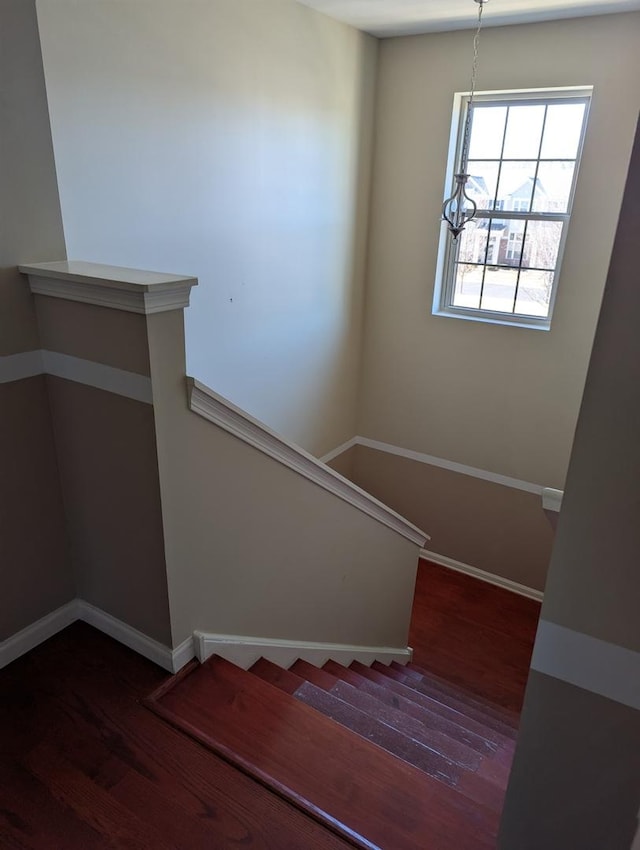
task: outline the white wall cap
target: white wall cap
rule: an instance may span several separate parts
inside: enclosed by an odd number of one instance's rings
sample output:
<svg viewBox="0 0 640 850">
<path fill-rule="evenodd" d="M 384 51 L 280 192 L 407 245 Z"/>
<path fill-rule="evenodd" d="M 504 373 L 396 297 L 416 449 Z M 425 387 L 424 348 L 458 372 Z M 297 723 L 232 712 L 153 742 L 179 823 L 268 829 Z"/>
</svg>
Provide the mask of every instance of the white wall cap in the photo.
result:
<svg viewBox="0 0 640 850">
<path fill-rule="evenodd" d="M 135 313 L 150 314 L 188 307 L 191 287 L 199 283 L 195 277 L 154 272 L 80 261 L 69 260 L 52 262 L 19 265 L 19 271 L 27 275 L 32 293 L 82 302 Z"/>
<path fill-rule="evenodd" d="M 560 511 L 564 494 L 564 491 L 552 488 L 543 488 L 542 495 L 543 509 L 551 511 L 558 512 Z"/>
</svg>

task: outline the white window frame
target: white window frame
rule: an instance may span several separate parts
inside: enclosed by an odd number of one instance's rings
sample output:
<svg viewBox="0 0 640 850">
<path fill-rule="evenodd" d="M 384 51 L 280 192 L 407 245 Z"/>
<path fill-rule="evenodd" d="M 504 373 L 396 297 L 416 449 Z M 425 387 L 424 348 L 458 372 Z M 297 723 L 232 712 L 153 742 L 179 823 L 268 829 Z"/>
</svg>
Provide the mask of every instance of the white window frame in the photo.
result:
<svg viewBox="0 0 640 850">
<path fill-rule="evenodd" d="M 541 330 L 550 330 L 567 234 L 572 210 L 576 184 L 581 162 L 593 86 L 581 86 L 568 88 L 505 90 L 477 92 L 474 98 L 475 102 L 491 102 L 515 105 L 539 101 L 544 104 L 554 100 L 570 102 L 580 101 L 585 103 L 585 114 L 576 157 L 576 164 L 566 213 L 532 213 L 494 209 L 481 212 L 481 217 L 504 218 L 525 220 L 562 221 L 563 229 L 554 274 L 548 316 L 540 317 L 453 305 L 453 296 L 455 272 L 454 263 L 459 244 L 452 241 L 445 221 L 441 223 L 432 311 L 433 315 L 494 324 L 517 326 Z M 443 201 L 453 193 L 454 177 L 460 161 L 465 122 L 470 96 L 469 92 L 455 93 L 453 108 L 452 125 Z"/>
</svg>

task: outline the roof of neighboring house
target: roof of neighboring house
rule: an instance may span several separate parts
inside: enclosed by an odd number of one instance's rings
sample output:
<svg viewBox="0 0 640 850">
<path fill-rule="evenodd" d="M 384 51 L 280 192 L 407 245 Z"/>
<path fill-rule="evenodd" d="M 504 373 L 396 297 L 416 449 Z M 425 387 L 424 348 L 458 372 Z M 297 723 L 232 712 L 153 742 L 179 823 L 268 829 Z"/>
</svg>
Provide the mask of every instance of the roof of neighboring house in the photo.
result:
<svg viewBox="0 0 640 850">
<path fill-rule="evenodd" d="M 528 177 L 514 190 L 508 193 L 506 197 L 513 198 L 525 198 L 530 197 L 534 180 L 532 177 Z M 536 189 L 541 190 L 546 196 L 547 194 L 544 186 L 539 178 L 535 178 Z"/>
<path fill-rule="evenodd" d="M 489 191 L 485 181 L 484 177 L 477 175 L 470 175 L 469 180 L 472 184 L 470 188 L 474 189 L 480 194 L 489 195 Z"/>
</svg>

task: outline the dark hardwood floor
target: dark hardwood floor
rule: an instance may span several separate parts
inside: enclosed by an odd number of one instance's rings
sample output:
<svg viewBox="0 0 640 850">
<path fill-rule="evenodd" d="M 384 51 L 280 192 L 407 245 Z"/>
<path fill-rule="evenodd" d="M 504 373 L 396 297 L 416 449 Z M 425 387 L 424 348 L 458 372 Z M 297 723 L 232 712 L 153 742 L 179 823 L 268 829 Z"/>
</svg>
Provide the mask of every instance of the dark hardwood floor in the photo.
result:
<svg viewBox="0 0 640 850">
<path fill-rule="evenodd" d="M 541 603 L 423 560 L 419 564 L 409 642 L 414 651 L 413 662 L 492 703 L 517 712 L 521 711 Z"/>
<path fill-rule="evenodd" d="M 140 850 L 246 848 L 253 850 L 341 850 L 351 846 L 239 771 L 167 725 L 139 702 L 168 677 L 162 670 L 84 624 L 77 623 L 0 673 L 0 847 L 45 850 L 109 848 L 135 848 Z"/>
<path fill-rule="evenodd" d="M 0 848 L 33 848 L 51 850 L 82 848 L 186 848 L 245 848 L 271 850 L 333 850 L 352 846 L 241 772 L 154 716 L 140 702 L 167 679 L 168 674 L 91 628 L 79 622 L 0 672 Z M 420 565 L 410 640 L 416 665 L 424 666 L 447 681 L 462 685 L 481 699 L 514 711 L 520 708 L 539 608 L 535 603 L 425 562 Z"/>
</svg>

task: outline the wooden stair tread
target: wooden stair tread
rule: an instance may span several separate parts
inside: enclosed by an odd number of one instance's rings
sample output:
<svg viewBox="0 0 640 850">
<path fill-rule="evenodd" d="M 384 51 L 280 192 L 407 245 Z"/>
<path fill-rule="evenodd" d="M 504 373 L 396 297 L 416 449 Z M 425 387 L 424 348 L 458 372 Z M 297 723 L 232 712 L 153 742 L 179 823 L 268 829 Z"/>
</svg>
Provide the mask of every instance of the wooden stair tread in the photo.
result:
<svg viewBox="0 0 640 850">
<path fill-rule="evenodd" d="M 389 709 L 326 672 L 304 661 L 296 662 L 287 672 L 270 662 L 262 659 L 250 670 L 278 687 L 283 683 L 282 689 L 291 694 L 297 699 L 421 770 L 430 776 L 453 786 L 457 785 L 461 776 L 460 766 L 477 771 L 481 760 L 477 753 L 475 759 L 467 759 L 466 765 L 454 760 L 437 748 L 433 739 L 420 723 L 411 729 L 411 718 L 399 726 L 389 722 Z M 294 667 L 300 673 L 304 673 L 304 678 L 293 671 Z M 355 700 L 346 688 L 355 693 Z M 315 681 L 321 682 L 324 686 L 315 685 Z"/>
<path fill-rule="evenodd" d="M 419 679 L 398 670 L 390 668 L 376 662 L 371 666 L 375 671 L 406 686 L 411 689 L 475 721 L 507 738 L 515 739 L 517 734 L 514 728 L 489 712 L 477 707 L 472 701 L 465 698 L 455 698 L 448 694 L 443 693 L 427 681 Z"/>
<path fill-rule="evenodd" d="M 309 682 L 305 682 L 296 692 L 295 698 L 318 711 L 405 762 L 419 769 L 425 774 L 454 788 L 458 786 L 462 775 L 461 768 L 437 752 L 368 714 Z"/>
<path fill-rule="evenodd" d="M 404 715 L 415 719 L 432 729 L 482 755 L 492 755 L 497 751 L 498 747 L 494 741 L 481 736 L 467 729 L 403 696 L 395 691 L 365 677 L 351 669 L 342 667 L 334 662 L 330 661 L 325 664 L 323 669 L 334 672 L 336 676 L 352 684 L 362 692 L 370 694 L 383 703 L 397 710 L 401 711 Z"/>
<path fill-rule="evenodd" d="M 328 690 L 335 685 L 338 680 L 335 676 L 326 671 L 322 668 L 319 668 L 299 658 L 290 668 L 290 671 L 315 684 Z"/>
<path fill-rule="evenodd" d="M 393 728 L 409 736 L 414 740 L 431 748 L 452 762 L 468 770 L 477 771 L 482 761 L 482 756 L 478 752 L 432 728 L 418 720 L 364 692 L 345 682 L 339 681 L 329 692 L 342 700 L 367 713 Z"/>
<path fill-rule="evenodd" d="M 469 770 L 478 770 L 482 761 L 481 753 L 431 727 L 428 723 L 411 716 L 400 709 L 358 688 L 353 684 L 305 662 L 297 662 L 289 669 L 296 670 L 309 681 L 324 688 L 339 699 L 360 710 L 437 752 L 454 763 Z"/>
<path fill-rule="evenodd" d="M 359 688 L 361 682 L 365 681 L 362 676 L 350 667 L 346 667 L 332 660 L 328 660 L 323 666 L 322 669 L 339 679 L 350 683 Z"/>
<path fill-rule="evenodd" d="M 365 677 L 435 713 L 497 745 L 513 744 L 513 735 L 506 736 L 481 722 L 448 706 L 424 694 L 396 679 L 385 675 L 358 662 L 353 662 L 351 668 Z"/>
<path fill-rule="evenodd" d="M 250 668 L 250 672 L 267 682 L 292 695 L 303 684 L 304 680 L 290 669 L 286 670 L 262 657 Z"/>
<path fill-rule="evenodd" d="M 481 850 L 495 847 L 498 818 L 492 807 L 470 801 L 474 789 L 465 788 L 465 796 L 356 735 L 267 682 L 216 657 L 182 679 L 177 687 L 148 702 L 151 708 L 168 721 L 229 760 L 308 813 L 326 823 L 361 847 L 401 850 Z"/>
<path fill-rule="evenodd" d="M 482 764 L 482 754 L 424 722 L 410 715 L 340 678 L 303 660 L 298 660 L 286 671 L 262 658 L 251 670 L 278 687 L 284 678 L 283 689 L 295 696 L 298 689 L 306 681 L 322 688 L 338 699 L 441 755 L 452 763 L 468 770 L 477 771 Z M 488 771 L 486 775 L 491 781 L 495 781 L 500 772 Z M 386 745 L 370 735 L 366 737 L 387 749 Z M 328 716 L 341 722 L 337 717 L 328 712 Z M 350 728 L 359 731 L 355 726 L 345 723 Z M 488 753 L 493 754 L 496 748 L 489 748 Z M 401 755 L 391 748 L 393 754 Z M 346 674 L 348 668 L 341 668 Z M 422 715 L 427 714 L 418 708 Z M 321 710 L 322 706 L 313 706 Z M 308 704 L 313 704 L 303 699 Z"/>
<path fill-rule="evenodd" d="M 403 667 L 392 661 L 391 666 L 408 676 L 418 678 L 443 694 L 462 701 L 466 701 L 468 704 L 488 713 L 517 731 L 519 724 L 519 719 L 517 714 L 511 710 L 491 702 L 484 698 L 453 683 L 447 681 L 425 669 L 411 663 Z"/>
</svg>

